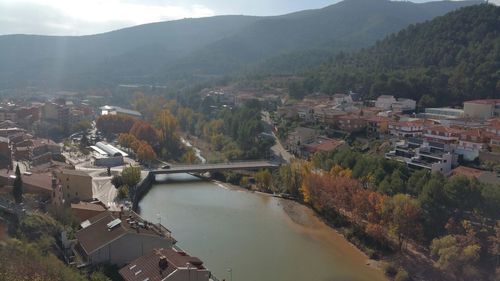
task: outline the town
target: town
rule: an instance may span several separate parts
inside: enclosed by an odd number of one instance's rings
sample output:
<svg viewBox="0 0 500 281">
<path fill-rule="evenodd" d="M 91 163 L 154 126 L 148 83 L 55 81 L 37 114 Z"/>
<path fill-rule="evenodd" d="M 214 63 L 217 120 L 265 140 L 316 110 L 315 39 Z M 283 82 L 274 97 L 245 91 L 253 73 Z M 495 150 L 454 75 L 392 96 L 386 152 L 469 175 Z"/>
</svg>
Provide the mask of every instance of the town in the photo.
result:
<svg viewBox="0 0 500 281">
<path fill-rule="evenodd" d="M 141 112 L 123 107 L 104 105 L 64 93 L 56 98 L 33 102 L 21 99 L 5 101 L 1 106 L 0 122 L 2 171 L 2 209 L 20 218 L 46 212 L 61 218 L 70 217 L 79 223 L 57 234 L 58 250 L 66 262 L 79 268 L 94 268 L 102 263 L 123 266 L 118 272 L 124 280 L 154 280 L 163 276 L 168 280 L 184 280 L 182 276 L 189 273 L 193 280 L 217 280 L 198 258 L 191 257 L 178 247 L 172 233 L 159 222 L 147 221 L 134 211 L 132 192 L 141 179 L 147 180 L 152 167 L 171 169 L 171 164 L 155 159 L 156 155 L 140 158 L 123 139 L 123 134 L 111 134 L 105 125 L 97 126 L 107 118 L 129 118 L 144 123 Z M 312 94 L 297 102 L 277 93 L 250 93 L 234 95 L 223 89 L 205 89 L 198 94 L 203 103 L 211 98 L 209 111 L 216 113 L 227 108 L 241 108 L 255 100 L 262 104 L 262 122 L 268 126 L 262 134 L 267 138 L 274 138 L 274 144 L 265 155 L 276 165 L 290 163 L 298 159 L 312 160 L 317 154 L 343 150 L 372 151 L 384 158 L 402 163 L 411 171 L 427 170 L 431 173 L 437 172 L 447 177 L 462 176 L 473 178 L 485 184 L 500 185 L 500 99 L 465 101 L 463 108 L 418 108 L 416 101 L 382 94 L 375 100 L 363 100 L 355 93 L 328 95 Z M 244 172 L 251 180 L 250 188 L 269 192 L 271 183 L 248 171 Z M 126 173 L 134 173 L 135 177 L 125 190 L 115 181 L 123 181 Z M 22 178 L 22 194 L 16 196 L 17 178 Z M 135 188 L 136 197 L 142 192 L 140 188 Z M 248 183 L 234 182 L 248 188 Z M 282 196 L 298 196 L 284 192 Z M 267 166 L 254 166 L 260 170 Z M 147 182 L 146 192 L 152 183 Z M 207 149 L 199 153 L 211 153 Z"/>
</svg>

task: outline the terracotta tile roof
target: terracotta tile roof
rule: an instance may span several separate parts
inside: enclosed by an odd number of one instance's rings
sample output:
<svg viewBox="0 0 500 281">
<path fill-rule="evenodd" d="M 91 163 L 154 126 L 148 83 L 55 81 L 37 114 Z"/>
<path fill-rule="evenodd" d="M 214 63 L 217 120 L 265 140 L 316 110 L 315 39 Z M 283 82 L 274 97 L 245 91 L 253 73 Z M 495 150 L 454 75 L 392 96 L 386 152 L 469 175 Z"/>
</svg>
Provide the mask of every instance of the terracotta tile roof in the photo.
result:
<svg viewBox="0 0 500 281">
<path fill-rule="evenodd" d="M 96 211 L 104 211 L 107 209 L 105 205 L 101 202 L 97 203 L 91 202 L 80 202 L 78 203 L 71 203 L 71 209 L 89 210 Z"/>
<path fill-rule="evenodd" d="M 90 254 L 99 249 L 107 245 L 113 241 L 129 233 L 137 233 L 144 235 L 164 237 L 166 239 L 171 239 L 174 245 L 175 241 L 170 235 L 170 232 L 166 229 L 162 229 L 162 233 L 158 230 L 158 226 L 148 222 L 143 219 L 137 214 L 131 211 L 124 211 L 120 217 L 120 212 L 114 212 L 106 211 L 98 215 L 89 219 L 90 225 L 76 232 L 75 236 L 86 254 Z M 120 218 L 121 223 L 112 229 L 108 229 L 108 223 Z M 138 223 L 143 225 L 138 227 Z"/>
<path fill-rule="evenodd" d="M 493 104 L 500 103 L 500 99 L 483 99 L 481 100 L 476 100 L 466 101 L 463 103 L 467 103 L 482 104 Z"/>
<path fill-rule="evenodd" d="M 477 169 L 461 166 L 458 167 L 454 169 L 453 169 L 451 174 L 452 176 L 463 175 L 468 177 L 472 177 L 476 178 L 480 176 L 484 171 L 479 170 Z"/>
<path fill-rule="evenodd" d="M 461 133 L 461 130 L 453 128 L 441 126 L 434 126 L 429 128 L 426 130 L 431 131 L 440 132 L 444 133 L 457 134 Z"/>
<path fill-rule="evenodd" d="M 209 276 L 210 274 L 203 266 L 203 264 L 201 260 L 195 257 L 190 256 L 184 252 L 175 250 L 170 248 L 165 249 L 158 249 L 133 261 L 128 265 L 118 271 L 125 281 L 141 281 L 145 280 L 152 281 L 160 281 L 179 268 L 184 268 L 189 264 L 190 268 L 200 270 L 206 271 Z M 160 267 L 161 260 L 166 261 L 162 271 Z"/>
</svg>

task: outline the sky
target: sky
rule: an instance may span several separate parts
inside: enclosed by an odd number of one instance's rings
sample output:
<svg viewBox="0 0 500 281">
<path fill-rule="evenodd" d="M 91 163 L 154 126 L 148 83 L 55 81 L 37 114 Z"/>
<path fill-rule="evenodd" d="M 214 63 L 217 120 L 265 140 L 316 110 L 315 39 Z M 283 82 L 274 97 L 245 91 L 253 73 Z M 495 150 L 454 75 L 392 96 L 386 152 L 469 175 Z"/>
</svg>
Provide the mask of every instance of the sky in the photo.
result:
<svg viewBox="0 0 500 281">
<path fill-rule="evenodd" d="M 0 0 L 0 35 L 9 34 L 75 35 L 95 34 L 135 25 L 154 22 L 187 18 L 204 17 L 217 15 L 234 14 L 257 15 L 261 16 L 282 14 L 307 9 L 321 8 L 333 4 L 340 0 Z M 422 2 L 427 0 L 416 0 L 413 2 Z"/>
</svg>

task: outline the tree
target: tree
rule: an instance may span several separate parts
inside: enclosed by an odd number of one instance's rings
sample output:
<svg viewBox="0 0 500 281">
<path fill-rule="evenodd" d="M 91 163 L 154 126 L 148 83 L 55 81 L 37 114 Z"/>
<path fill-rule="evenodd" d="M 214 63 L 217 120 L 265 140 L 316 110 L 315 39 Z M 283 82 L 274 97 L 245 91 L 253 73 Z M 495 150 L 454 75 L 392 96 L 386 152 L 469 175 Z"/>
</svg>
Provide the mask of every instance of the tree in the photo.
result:
<svg viewBox="0 0 500 281">
<path fill-rule="evenodd" d="M 129 167 L 125 167 L 122 171 L 123 184 L 126 185 L 131 188 L 135 188 L 138 183 L 139 183 L 141 176 L 141 168 L 138 166 L 127 166 Z"/>
<path fill-rule="evenodd" d="M 260 170 L 262 171 L 258 171 L 255 175 L 255 178 L 257 186 L 260 190 L 268 190 L 270 187 L 272 181 L 272 177 L 269 171 L 267 170 Z"/>
<path fill-rule="evenodd" d="M 20 170 L 19 165 L 16 165 L 16 168 L 15 173 L 16 177 L 14 180 L 12 193 L 16 203 L 21 203 L 23 199 L 23 184 Z"/>
<path fill-rule="evenodd" d="M 442 269 L 451 273 L 459 280 L 476 280 L 478 273 L 474 265 L 474 264 L 479 258 L 480 248 L 479 244 L 471 243 L 460 243 L 460 241 L 456 235 L 448 235 L 443 237 L 434 239 L 432 242 L 430 249 L 432 254 L 438 258 L 437 265 Z"/>
<path fill-rule="evenodd" d="M 130 130 L 129 133 L 134 136 L 138 139 L 144 141 L 153 146 L 157 144 L 158 142 L 158 134 L 156 130 L 148 123 L 141 120 L 137 120 L 133 125 Z"/>
<path fill-rule="evenodd" d="M 137 156 L 138 160 L 144 163 L 150 163 L 154 160 L 155 160 L 157 156 L 152 147 L 148 144 L 142 141 L 137 150 Z"/>
<path fill-rule="evenodd" d="M 123 185 L 124 184 L 123 177 L 120 175 L 114 175 L 111 180 L 111 182 L 116 189 L 117 189 Z"/>
<path fill-rule="evenodd" d="M 189 164 L 193 164 L 197 162 L 197 157 L 195 152 L 193 148 L 188 148 L 186 152 L 184 154 L 182 158 L 182 161 Z"/>
<path fill-rule="evenodd" d="M 129 187 L 127 185 L 123 185 L 118 188 L 117 198 L 118 197 L 120 199 L 125 199 L 129 197 L 130 193 Z"/>
<path fill-rule="evenodd" d="M 388 220 L 389 232 L 397 238 L 399 249 L 402 249 L 405 242 L 409 239 L 419 239 L 422 231 L 421 221 L 422 215 L 422 210 L 418 201 L 402 194 L 398 194 L 388 201 L 385 207 L 385 213 Z"/>
</svg>

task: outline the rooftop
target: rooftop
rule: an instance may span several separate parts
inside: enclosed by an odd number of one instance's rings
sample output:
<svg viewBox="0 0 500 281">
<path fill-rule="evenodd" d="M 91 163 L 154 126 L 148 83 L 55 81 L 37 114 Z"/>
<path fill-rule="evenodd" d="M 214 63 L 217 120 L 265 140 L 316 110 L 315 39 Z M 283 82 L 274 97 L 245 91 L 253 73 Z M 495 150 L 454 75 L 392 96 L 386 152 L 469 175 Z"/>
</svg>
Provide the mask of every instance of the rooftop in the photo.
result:
<svg viewBox="0 0 500 281">
<path fill-rule="evenodd" d="M 477 100 L 465 101 L 464 104 L 469 103 L 475 104 L 479 104 L 488 105 L 488 104 L 493 105 L 499 103 L 500 103 L 500 99 L 479 99 L 481 100 Z"/>
<path fill-rule="evenodd" d="M 191 269 L 206 271 L 209 276 L 210 274 L 203 266 L 203 262 L 198 258 L 190 256 L 181 250 L 169 248 L 165 249 L 158 249 L 133 261 L 128 265 L 122 268 L 119 272 L 122 277 L 127 281 L 141 281 L 145 280 L 152 281 L 160 281 L 179 268 L 187 269 L 187 265 Z"/>
<path fill-rule="evenodd" d="M 82 223 L 82 225 L 86 227 L 80 230 L 75 234 L 81 247 L 88 255 L 125 235 L 130 233 L 162 237 L 166 239 L 172 239 L 173 243 L 176 241 L 170 236 L 170 231 L 165 228 L 151 223 L 143 219 L 139 215 L 132 211 L 114 212 L 106 211 Z M 110 222 L 119 222 L 113 227 L 109 227 Z"/>
<path fill-rule="evenodd" d="M 70 175 L 86 177 L 91 177 L 90 175 L 80 170 L 76 170 L 64 169 L 60 171 L 61 174 L 66 175 Z"/>
</svg>

